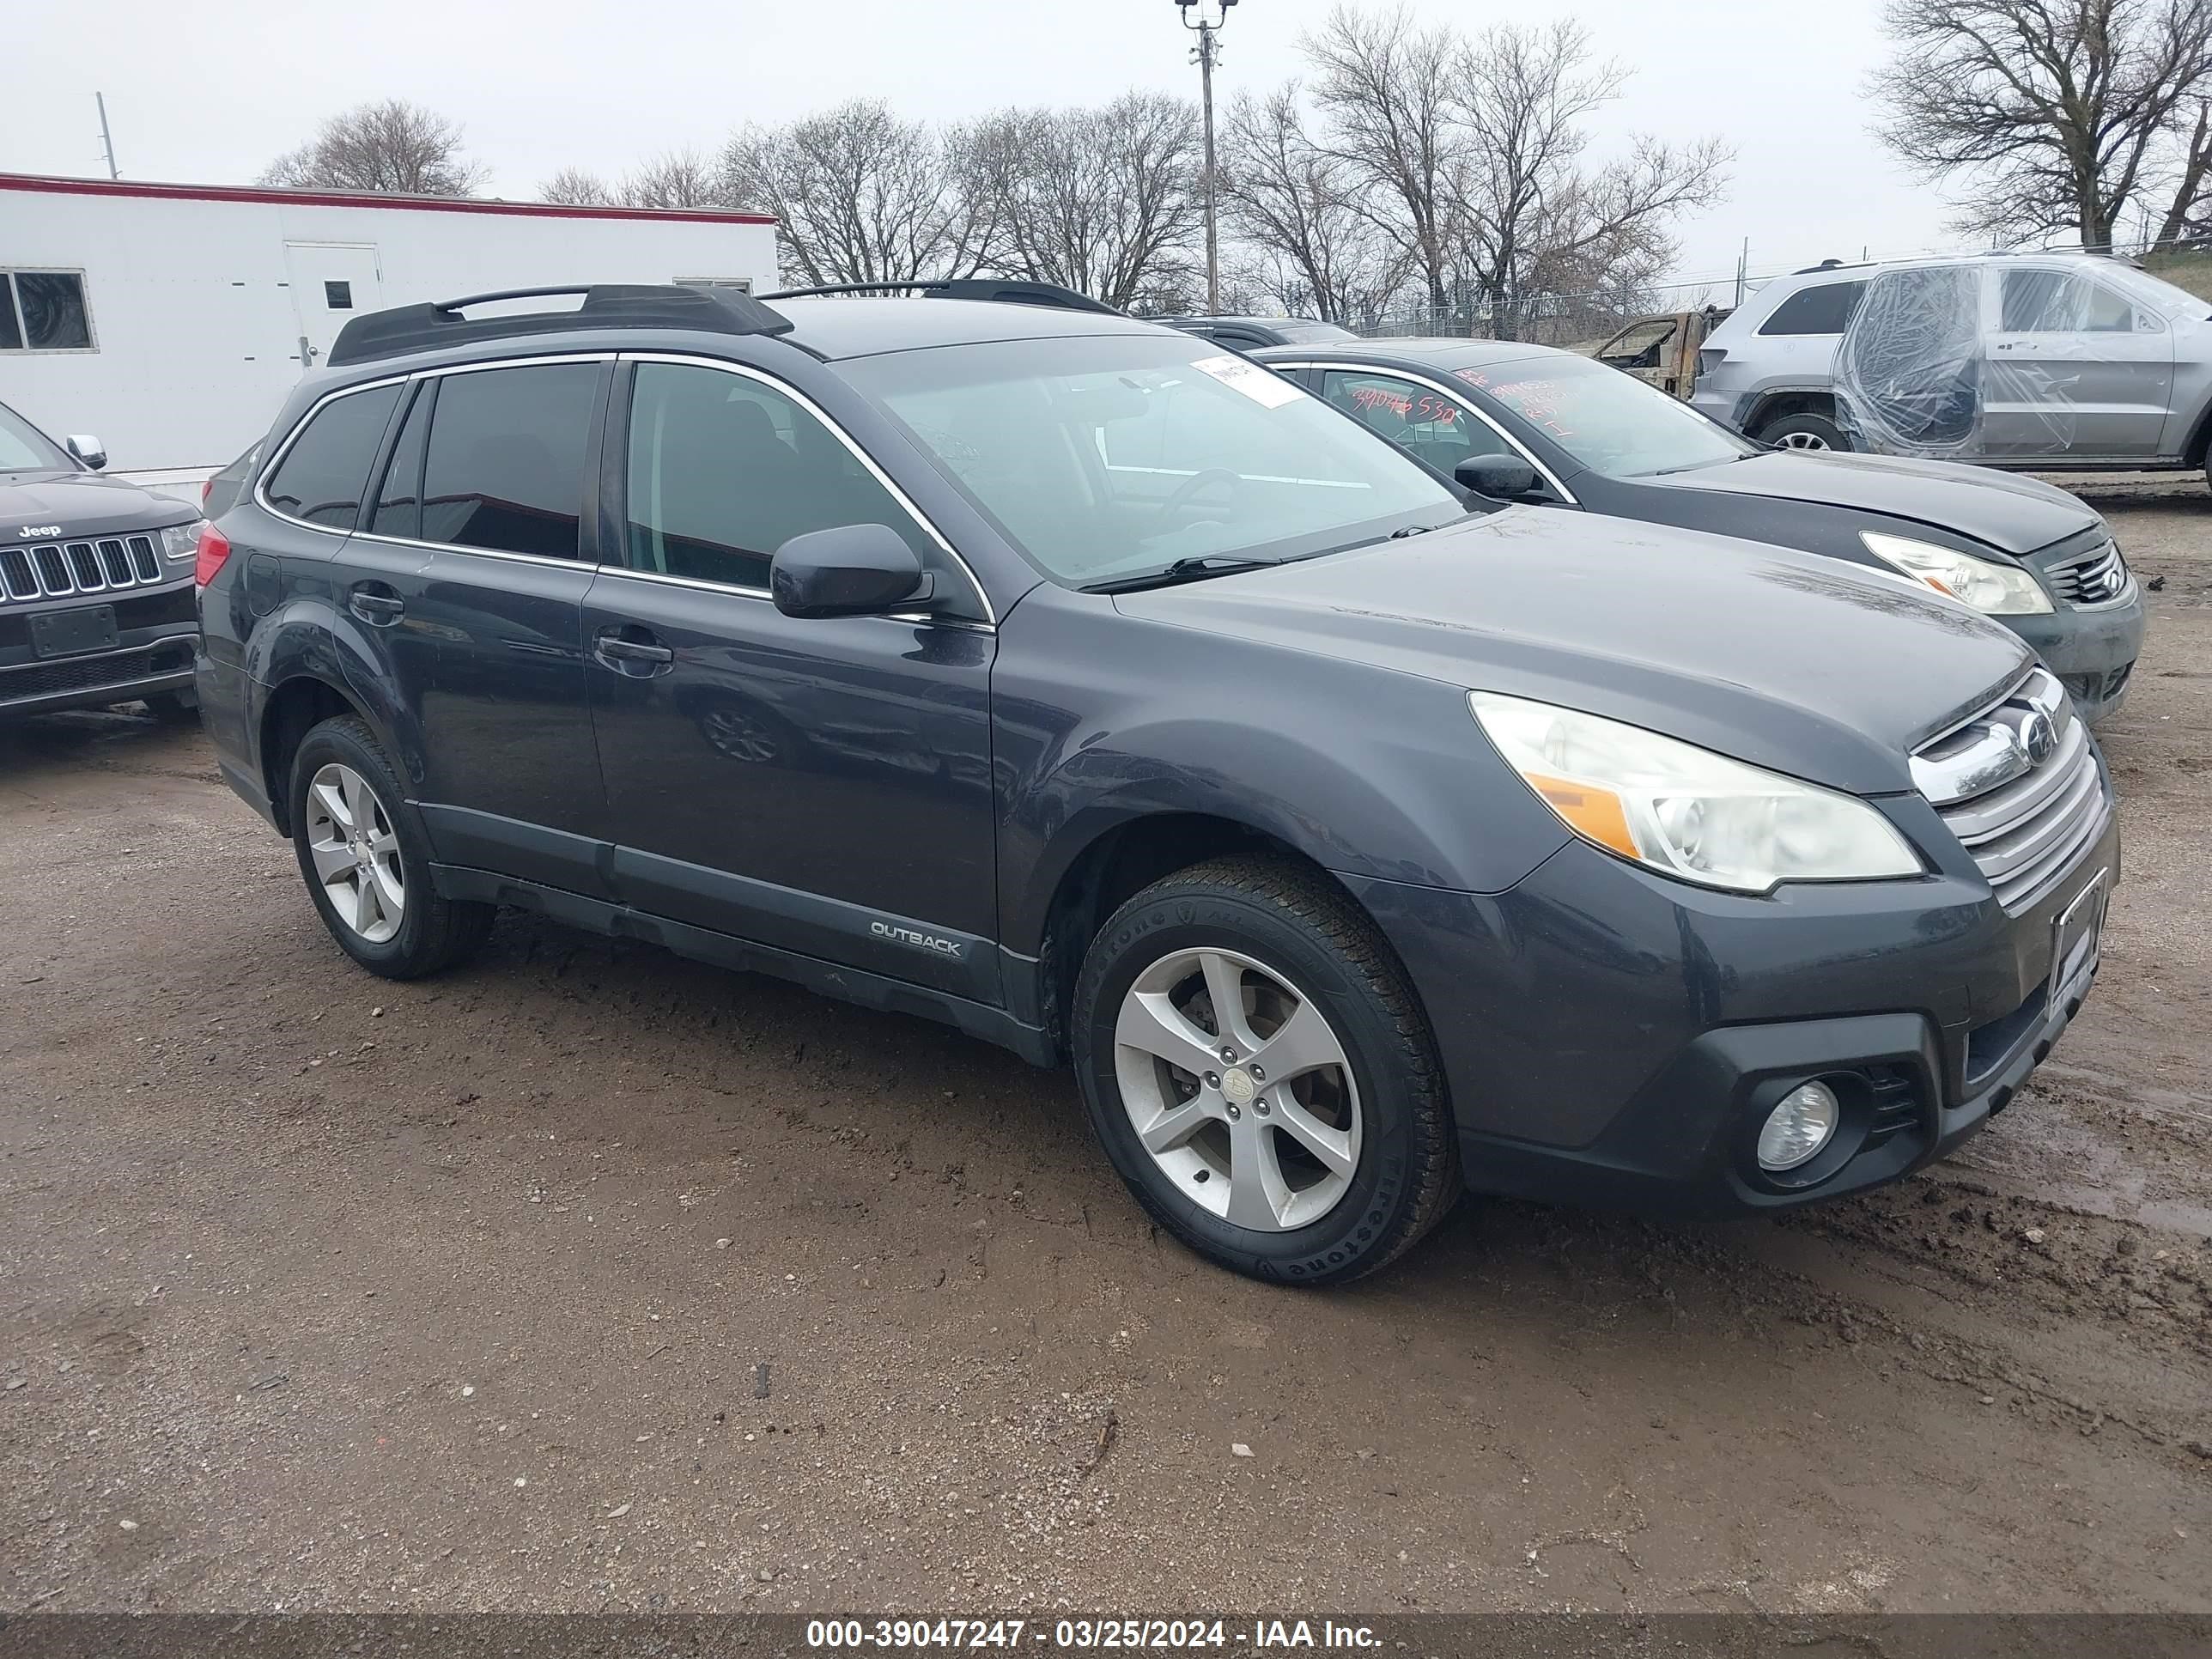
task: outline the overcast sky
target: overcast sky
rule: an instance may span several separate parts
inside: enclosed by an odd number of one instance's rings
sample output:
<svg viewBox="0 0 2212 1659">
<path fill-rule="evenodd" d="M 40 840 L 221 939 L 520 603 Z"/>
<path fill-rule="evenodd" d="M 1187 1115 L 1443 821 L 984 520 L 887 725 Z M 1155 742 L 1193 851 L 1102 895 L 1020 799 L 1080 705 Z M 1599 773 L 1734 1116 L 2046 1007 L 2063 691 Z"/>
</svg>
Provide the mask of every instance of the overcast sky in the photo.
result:
<svg viewBox="0 0 2212 1659">
<path fill-rule="evenodd" d="M 734 0 L 672 6 L 572 0 L 376 0 L 347 5 L 251 0 L 108 0 L 11 9 L 6 96 L 0 99 L 0 170 L 93 175 L 103 170 L 93 94 L 104 90 L 124 177 L 198 182 L 250 182 L 274 155 L 307 139 L 320 118 L 352 103 L 393 94 L 417 100 L 465 121 L 470 152 L 492 168 L 492 193 L 526 198 L 564 164 L 617 175 L 638 159 L 675 146 L 712 147 L 744 119 L 780 120 L 856 95 L 880 95 L 916 115 L 959 118 L 1013 101 L 1094 102 L 1134 85 L 1196 94 L 1196 76 L 1171 0 L 1084 0 L 968 6 L 872 0 L 775 5 Z M 1813 11 L 1764 0 L 1514 0 L 1509 4 L 1416 0 L 1417 13 L 1474 30 L 1494 21 L 1577 16 L 1635 75 L 1599 126 L 1599 143 L 1637 130 L 1678 139 L 1718 132 L 1738 150 L 1729 199 L 1681 228 L 1680 276 L 1724 278 L 1747 236 L 1754 275 L 1871 249 L 1878 256 L 1953 246 L 1941 201 L 1900 174 L 1869 135 L 1862 82 L 1882 56 L 1878 0 L 1839 0 Z M 1326 15 L 1332 0 L 1241 0 L 1225 32 L 1219 92 L 1265 88 L 1302 71 L 1297 38 Z"/>
</svg>

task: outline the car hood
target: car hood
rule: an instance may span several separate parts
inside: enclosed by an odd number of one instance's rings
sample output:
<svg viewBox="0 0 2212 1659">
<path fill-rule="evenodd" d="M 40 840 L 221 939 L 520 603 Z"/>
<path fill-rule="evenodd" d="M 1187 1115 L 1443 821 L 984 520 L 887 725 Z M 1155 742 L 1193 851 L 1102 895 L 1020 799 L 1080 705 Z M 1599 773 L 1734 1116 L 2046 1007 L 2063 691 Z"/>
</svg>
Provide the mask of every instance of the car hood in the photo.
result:
<svg viewBox="0 0 2212 1659">
<path fill-rule="evenodd" d="M 1908 583 L 1820 556 L 1671 527 L 1544 507 L 1518 507 L 1397 541 L 1273 568 L 1118 597 L 1125 613 L 1243 641 L 1263 641 L 1468 687 L 1531 697 L 1629 721 L 1778 771 L 1864 795 L 1910 790 L 1909 750 L 1994 701 L 2033 660 L 2019 637 L 1977 613 Z"/>
<path fill-rule="evenodd" d="M 2075 496 L 2040 481 L 1954 463 L 1875 455 L 1778 451 L 1683 473 L 1637 479 L 1638 484 L 1681 490 L 1728 494 L 1841 507 L 1950 530 L 2009 554 L 2024 556 L 2096 526 L 2099 517 Z"/>
<path fill-rule="evenodd" d="M 194 514 L 186 504 L 127 483 L 91 472 L 0 473 L 0 545 L 52 537 L 25 535 L 25 531 L 59 526 L 55 534 L 64 538 L 149 530 L 191 520 Z"/>
</svg>

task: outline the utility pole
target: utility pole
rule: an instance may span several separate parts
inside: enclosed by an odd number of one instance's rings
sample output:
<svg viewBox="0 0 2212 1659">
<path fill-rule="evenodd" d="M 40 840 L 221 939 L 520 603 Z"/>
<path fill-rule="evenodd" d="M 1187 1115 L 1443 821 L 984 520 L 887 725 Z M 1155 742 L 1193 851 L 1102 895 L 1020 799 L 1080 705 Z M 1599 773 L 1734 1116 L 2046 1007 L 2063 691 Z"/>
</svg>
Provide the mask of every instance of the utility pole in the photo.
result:
<svg viewBox="0 0 2212 1659">
<path fill-rule="evenodd" d="M 1745 301 L 1747 275 L 1748 251 L 1748 236 L 1743 238 L 1735 278 L 1735 307 L 1740 309 Z"/>
<path fill-rule="evenodd" d="M 1218 58 L 1218 32 L 1225 25 L 1226 13 L 1238 0 L 1212 0 L 1218 14 L 1211 23 L 1206 20 L 1206 0 L 1176 0 L 1183 26 L 1197 33 L 1200 40 L 1192 55 L 1200 67 L 1204 131 L 1204 181 L 1208 307 L 1209 315 L 1220 313 L 1215 127 L 1212 88 L 1213 70 Z"/>
<path fill-rule="evenodd" d="M 111 179 L 119 179 L 119 172 L 117 166 L 104 100 L 104 94 L 96 91 L 95 97 L 99 115 L 103 148 Z"/>
</svg>

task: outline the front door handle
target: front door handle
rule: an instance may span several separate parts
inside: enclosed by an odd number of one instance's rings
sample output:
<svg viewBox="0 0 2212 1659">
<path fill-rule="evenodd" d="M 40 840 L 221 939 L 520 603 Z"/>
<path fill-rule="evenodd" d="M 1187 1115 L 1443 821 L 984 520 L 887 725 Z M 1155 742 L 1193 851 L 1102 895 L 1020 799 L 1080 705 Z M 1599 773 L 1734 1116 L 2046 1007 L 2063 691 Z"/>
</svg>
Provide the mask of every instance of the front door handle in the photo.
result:
<svg viewBox="0 0 2212 1659">
<path fill-rule="evenodd" d="M 619 672 L 633 675 L 657 673 L 673 665 L 676 657 L 672 647 L 647 640 L 640 640 L 611 631 L 600 633 L 594 638 L 594 655 L 605 665 Z"/>
<path fill-rule="evenodd" d="M 360 619 L 374 626 L 390 626 L 400 620 L 405 611 L 405 602 L 395 592 L 380 584 L 363 583 L 353 587 L 349 597 L 349 608 Z"/>
</svg>

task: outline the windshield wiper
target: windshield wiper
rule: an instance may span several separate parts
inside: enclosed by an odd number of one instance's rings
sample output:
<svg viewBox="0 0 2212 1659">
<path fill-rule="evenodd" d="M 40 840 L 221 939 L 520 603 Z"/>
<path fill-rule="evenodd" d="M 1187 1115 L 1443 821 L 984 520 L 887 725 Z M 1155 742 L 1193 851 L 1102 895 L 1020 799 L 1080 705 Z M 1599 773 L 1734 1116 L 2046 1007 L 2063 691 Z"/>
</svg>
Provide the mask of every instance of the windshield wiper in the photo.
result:
<svg viewBox="0 0 2212 1659">
<path fill-rule="evenodd" d="M 1284 562 L 1277 559 L 1253 559 L 1227 556 L 1211 555 L 1181 557 L 1159 570 L 1085 586 L 1081 591 L 1097 593 L 1113 593 L 1138 591 L 1271 566 Z"/>
<path fill-rule="evenodd" d="M 1402 526 L 1389 532 L 1389 539 L 1402 539 L 1429 532 L 1437 526 L 1425 524 L 1414 524 Z"/>
</svg>

